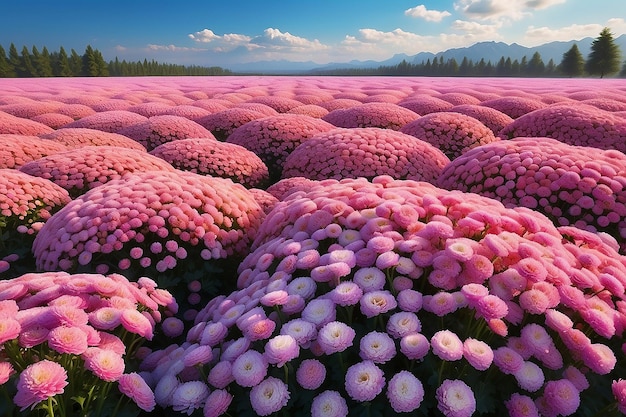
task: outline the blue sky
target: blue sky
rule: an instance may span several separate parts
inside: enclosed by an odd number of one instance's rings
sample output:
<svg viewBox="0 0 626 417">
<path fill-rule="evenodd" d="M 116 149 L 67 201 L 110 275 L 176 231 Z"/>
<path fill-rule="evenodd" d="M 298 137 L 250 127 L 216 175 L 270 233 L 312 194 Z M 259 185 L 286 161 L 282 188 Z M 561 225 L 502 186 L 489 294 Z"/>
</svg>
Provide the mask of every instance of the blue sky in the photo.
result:
<svg viewBox="0 0 626 417">
<path fill-rule="evenodd" d="M 580 39 L 588 36 L 595 37 L 607 25 L 616 37 L 626 32 L 626 0 L 379 0 L 242 0 L 182 0 L 178 1 L 150 0 L 111 0 L 103 1 L 81 0 L 18 0 L 4 2 L 0 8 L 2 27 L 0 31 L 0 43 L 6 50 L 12 42 L 21 50 L 22 46 L 41 48 L 45 45 L 51 52 L 62 46 L 67 50 L 74 49 L 81 55 L 87 44 L 101 51 L 107 61 L 115 58 L 131 60 L 154 59 L 158 61 L 189 65 L 219 66 L 264 60 L 313 61 L 320 64 L 357 60 L 384 60 L 398 53 L 438 52 L 451 48 L 468 46 L 481 41 L 515 42 L 530 47 L 550 41 Z"/>
</svg>

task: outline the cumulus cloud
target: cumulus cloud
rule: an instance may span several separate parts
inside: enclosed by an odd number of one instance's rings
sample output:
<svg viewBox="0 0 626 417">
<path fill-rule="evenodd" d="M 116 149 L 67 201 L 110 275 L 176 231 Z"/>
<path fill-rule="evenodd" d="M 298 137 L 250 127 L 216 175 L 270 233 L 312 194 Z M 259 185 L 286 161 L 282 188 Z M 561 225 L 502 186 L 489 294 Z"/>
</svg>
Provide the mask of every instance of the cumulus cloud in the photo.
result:
<svg viewBox="0 0 626 417">
<path fill-rule="evenodd" d="M 204 51 L 204 49 L 198 48 L 181 47 L 172 44 L 168 45 L 148 44 L 146 48 L 149 51 L 160 51 L 177 52 L 200 51 Z"/>
<path fill-rule="evenodd" d="M 318 51 L 328 48 L 316 39 L 312 40 L 293 35 L 288 32 L 282 32 L 278 29 L 272 28 L 266 28 L 262 35 L 254 37 L 250 41 L 250 43 L 272 49 L 278 50 L 311 51 Z"/>
<path fill-rule="evenodd" d="M 568 0 L 518 0 L 514 1 L 508 0 L 459 0 L 454 3 L 454 8 L 471 18 L 486 20 L 496 20 L 500 19 L 519 20 L 537 10 L 545 9 L 556 5 L 565 3 Z"/>
<path fill-rule="evenodd" d="M 198 43 L 205 44 L 216 52 L 223 52 L 230 51 L 243 46 L 253 50 L 250 46 L 251 37 L 240 34 L 231 34 L 217 35 L 211 30 L 206 28 L 202 30 L 188 35 L 189 38 Z"/>
<path fill-rule="evenodd" d="M 447 11 L 428 10 L 424 5 L 418 5 L 418 6 L 405 10 L 404 14 L 411 17 L 419 18 L 423 19 L 427 21 L 436 22 L 440 22 L 444 18 L 449 16 L 452 14 Z"/>
<path fill-rule="evenodd" d="M 609 27 L 614 34 L 626 33 L 626 21 L 621 18 L 614 18 L 608 20 L 606 25 L 592 23 L 590 24 L 573 24 L 568 26 L 557 28 L 550 28 L 545 26 L 539 27 L 529 26 L 524 35 L 524 41 L 528 44 L 533 46 L 552 41 L 568 41 L 574 39 L 580 39 L 586 37 L 597 37 L 604 27 Z"/>
<path fill-rule="evenodd" d="M 494 39 L 499 37 L 498 30 L 503 26 L 499 23 L 491 24 L 483 24 L 473 21 L 455 20 L 451 26 L 452 29 L 469 34 L 473 35 L 477 38 L 494 38 Z"/>
</svg>

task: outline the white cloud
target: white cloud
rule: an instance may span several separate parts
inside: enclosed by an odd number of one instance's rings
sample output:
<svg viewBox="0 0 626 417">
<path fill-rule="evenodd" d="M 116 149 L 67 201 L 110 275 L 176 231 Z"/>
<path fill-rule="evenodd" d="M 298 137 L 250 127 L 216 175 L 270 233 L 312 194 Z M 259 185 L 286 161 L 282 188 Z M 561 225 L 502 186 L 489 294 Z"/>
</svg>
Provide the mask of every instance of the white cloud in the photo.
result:
<svg viewBox="0 0 626 417">
<path fill-rule="evenodd" d="M 257 36 L 251 39 L 250 43 L 263 47 L 275 50 L 311 51 L 317 51 L 326 49 L 328 48 L 316 39 L 312 40 L 293 35 L 288 32 L 282 32 L 278 29 L 272 28 L 267 28 L 262 35 Z"/>
<path fill-rule="evenodd" d="M 213 51 L 218 52 L 226 52 L 237 48 L 243 46 L 249 49 L 254 49 L 250 45 L 251 37 L 240 34 L 231 34 L 217 35 L 211 30 L 206 28 L 202 30 L 188 35 L 189 38 L 196 42 L 210 45 Z"/>
<path fill-rule="evenodd" d="M 177 52 L 200 51 L 205 51 L 204 49 L 198 48 L 181 47 L 173 45 L 174 44 L 166 45 L 148 44 L 145 50 L 152 51 L 160 51 Z"/>
<path fill-rule="evenodd" d="M 524 40 L 528 45 L 533 46 L 553 41 L 565 41 L 581 39 L 587 37 L 597 37 L 604 27 L 609 27 L 614 35 L 619 36 L 619 34 L 626 33 L 626 21 L 621 18 L 608 19 L 606 25 L 598 24 L 594 23 L 590 24 L 574 24 L 559 28 L 539 27 L 529 26 L 524 35 Z"/>
<path fill-rule="evenodd" d="M 120 52 L 124 52 L 128 49 L 127 48 L 121 45 L 117 45 L 113 48 L 117 51 Z"/>
<path fill-rule="evenodd" d="M 444 18 L 449 16 L 452 14 L 447 11 L 428 10 L 424 5 L 418 5 L 418 6 L 405 10 L 404 14 L 408 16 L 417 18 L 421 18 L 427 21 L 436 22 L 440 22 Z"/>
<path fill-rule="evenodd" d="M 467 17 L 483 20 L 497 20 L 502 19 L 515 20 L 519 20 L 527 16 L 531 15 L 533 11 L 538 10 L 545 9 L 556 5 L 565 3 L 568 0 L 473 0 L 458 0 L 454 5 L 455 10 L 462 11 Z"/>
<path fill-rule="evenodd" d="M 193 33 L 188 35 L 189 38 L 197 42 L 206 43 L 208 43 L 216 40 L 221 39 L 221 37 L 215 34 L 212 30 L 206 28 L 201 31 Z"/>
<path fill-rule="evenodd" d="M 496 38 L 500 37 L 498 33 L 498 29 L 500 29 L 502 25 L 498 23 L 494 24 L 483 24 L 476 22 L 471 21 L 455 20 L 451 26 L 452 29 L 463 32 L 469 35 L 472 35 L 477 38 Z"/>
</svg>

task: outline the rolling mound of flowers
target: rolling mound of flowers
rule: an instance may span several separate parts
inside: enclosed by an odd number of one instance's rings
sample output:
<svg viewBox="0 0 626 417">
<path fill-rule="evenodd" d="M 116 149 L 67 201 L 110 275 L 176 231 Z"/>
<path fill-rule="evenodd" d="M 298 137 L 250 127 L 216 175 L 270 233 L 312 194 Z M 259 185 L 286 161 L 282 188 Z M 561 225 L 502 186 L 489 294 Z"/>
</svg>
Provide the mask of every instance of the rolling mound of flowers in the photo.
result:
<svg viewBox="0 0 626 417">
<path fill-rule="evenodd" d="M 17 169 L 27 163 L 45 156 L 50 155 L 67 150 L 67 148 L 64 144 L 40 138 L 35 136 L 16 134 L 0 134 L 0 169 L 8 168 Z"/>
<path fill-rule="evenodd" d="M 148 102 L 132 105 L 125 110 L 129 111 L 134 112 L 146 117 L 149 118 L 156 116 L 164 115 L 174 107 L 173 105 L 162 102 L 156 101 L 158 102 Z"/>
<path fill-rule="evenodd" d="M 53 113 L 59 108 L 59 103 L 47 101 L 32 101 L 27 103 L 20 103 L 0 105 L 0 111 L 7 113 L 20 118 L 30 119 L 35 116 L 47 113 Z"/>
<path fill-rule="evenodd" d="M 294 99 L 288 97 L 284 97 L 275 95 L 261 95 L 254 97 L 250 98 L 247 102 L 252 103 L 257 103 L 264 104 L 274 109 L 279 113 L 285 113 L 289 110 L 296 107 L 303 105 L 304 103 Z"/>
<path fill-rule="evenodd" d="M 113 98 L 89 105 L 95 112 L 116 111 L 125 111 L 134 104 L 133 102 L 122 98 L 116 99 L 117 98 Z"/>
<path fill-rule="evenodd" d="M 306 115 L 317 118 L 322 118 L 327 115 L 329 111 L 323 107 L 319 105 L 313 104 L 306 105 L 302 105 L 291 109 L 285 113 L 294 114 L 301 114 Z"/>
<path fill-rule="evenodd" d="M 130 126 L 138 124 L 147 120 L 146 117 L 136 113 L 125 110 L 111 110 L 107 111 L 101 111 L 89 116 L 84 117 L 65 126 L 65 128 L 86 128 L 115 133 Z"/>
<path fill-rule="evenodd" d="M 329 112 L 334 110 L 341 109 L 345 109 L 359 105 L 363 104 L 361 101 L 345 98 L 336 98 L 319 104 L 322 107 L 326 108 Z"/>
<path fill-rule="evenodd" d="M 626 155 L 618 151 L 571 145 L 549 138 L 518 138 L 498 142 L 476 148 L 457 158 L 444 168 L 437 183 L 441 187 L 476 193 L 499 200 L 507 207 L 521 206 L 540 211 L 553 220 L 555 224 L 563 226 L 572 225 L 586 230 L 606 232 L 616 239 L 622 248 L 626 248 Z"/>
<path fill-rule="evenodd" d="M 626 111 L 626 102 L 608 98 L 597 98 L 595 99 L 589 99 L 581 101 L 581 105 L 582 104 L 590 105 L 607 111 L 614 112 L 621 112 Z"/>
<path fill-rule="evenodd" d="M 76 103 L 73 104 L 69 103 L 62 103 L 55 111 L 55 113 L 66 115 L 70 117 L 75 120 L 95 114 L 96 112 L 93 108 L 88 106 Z"/>
<path fill-rule="evenodd" d="M 54 129 L 58 129 L 74 121 L 72 117 L 58 113 L 47 113 L 35 116 L 30 119 L 32 120 L 50 127 Z"/>
<path fill-rule="evenodd" d="M 274 183 L 267 188 L 266 191 L 274 196 L 279 200 L 285 199 L 285 197 L 293 192 L 301 190 L 307 190 L 318 181 L 307 178 L 299 176 L 289 176 L 291 177 L 284 178 Z"/>
<path fill-rule="evenodd" d="M 166 161 L 177 169 L 193 172 L 199 174 L 227 178 L 248 188 L 254 187 L 263 188 L 269 182 L 269 170 L 262 160 L 255 154 L 242 146 L 231 143 L 221 142 L 214 139 L 202 138 L 182 139 L 162 144 L 149 153 Z"/>
<path fill-rule="evenodd" d="M 17 271 L 23 269 L 32 270 L 33 260 L 31 250 L 34 236 L 48 218 L 71 200 L 67 191 L 48 180 L 31 176 L 14 169 L 0 169 L 0 280 L 18 275 Z"/>
<path fill-rule="evenodd" d="M 42 123 L 32 120 L 22 118 L 0 111 L 0 135 L 9 134 L 35 136 L 52 132 L 54 131 L 54 129 Z"/>
<path fill-rule="evenodd" d="M 478 98 L 471 94 L 460 92 L 444 92 L 434 97 L 441 99 L 450 103 L 454 105 L 473 104 L 480 104 L 482 100 Z"/>
<path fill-rule="evenodd" d="M 322 119 L 338 127 L 347 128 L 375 127 L 393 130 L 398 130 L 403 126 L 419 117 L 419 115 L 411 110 L 393 103 L 377 102 L 370 102 L 344 109 L 337 109 L 330 112 L 325 116 Z"/>
<path fill-rule="evenodd" d="M 174 171 L 174 167 L 165 160 L 149 154 L 142 150 L 112 146 L 84 146 L 46 156 L 27 163 L 20 167 L 20 171 L 33 176 L 47 179 L 68 191 L 72 198 L 76 198 L 91 189 L 116 179 L 120 179 L 124 175 L 132 172 L 155 171 Z"/>
<path fill-rule="evenodd" d="M 427 95 L 420 95 L 416 97 L 410 97 L 399 102 L 398 105 L 406 108 L 422 116 L 427 114 L 436 112 L 449 111 L 454 105 L 449 102 L 439 98 Z"/>
<path fill-rule="evenodd" d="M 211 132 L 215 138 L 221 141 L 225 141 L 237 128 L 251 121 L 259 119 L 268 116 L 259 111 L 247 108 L 234 107 L 211 114 L 196 120 L 196 122 Z"/>
<path fill-rule="evenodd" d="M 254 102 L 242 102 L 244 103 L 239 103 L 234 107 L 244 109 L 253 110 L 263 114 L 265 116 L 274 116 L 280 114 L 275 109 L 265 104 Z M 301 106 L 296 106 L 299 107 Z"/>
<path fill-rule="evenodd" d="M 539 100 L 525 97 L 500 97 L 498 98 L 492 99 L 481 102 L 480 105 L 493 108 L 515 119 L 524 115 L 532 111 L 538 110 L 547 107 L 548 105 Z"/>
<path fill-rule="evenodd" d="M 454 106 L 448 111 L 464 114 L 478 120 L 491 129 L 496 137 L 502 129 L 514 121 L 514 119 L 498 110 L 489 107 L 478 105 L 457 105 L 459 106 Z"/>
<path fill-rule="evenodd" d="M 153 150 L 161 144 L 177 140 L 189 138 L 204 138 L 215 139 L 212 133 L 198 123 L 180 116 L 166 115 L 153 116 L 142 122 L 127 127 L 118 131 L 118 133 L 135 140 L 145 147 L 149 151 Z"/>
<path fill-rule="evenodd" d="M 569 104 L 555 104 L 542 109 L 536 110 L 520 117 L 503 129 L 498 135 L 503 139 L 510 139 L 516 137 L 550 137 L 571 145 L 595 147 L 602 149 L 614 149 L 626 153 L 626 119 L 609 112 L 588 105 L 567 103 Z"/>
<path fill-rule="evenodd" d="M 248 122 L 234 130 L 227 138 L 227 142 L 242 146 L 258 155 L 266 165 L 269 171 L 271 184 L 279 179 L 282 173 L 284 163 L 288 155 L 303 142 L 320 133 L 336 129 L 333 125 L 321 119 L 303 115 L 283 113 L 275 116 L 265 117 Z"/>
<path fill-rule="evenodd" d="M 219 276 L 228 266 L 225 261 L 242 257 L 247 251 L 264 216 L 262 209 L 248 190 L 230 180 L 177 170 L 173 172 L 155 171 L 130 173 L 92 189 L 73 200 L 47 220 L 35 238 L 32 249 L 38 270 L 47 271 L 61 270 L 71 272 L 120 273 L 132 279 L 142 275 L 154 277 L 161 287 L 171 289 L 178 299 L 184 300 L 184 286 L 178 284 L 199 280 L 205 295 L 212 294 L 221 286 L 229 287 L 228 277 L 220 281 Z"/>
<path fill-rule="evenodd" d="M 441 150 L 446 156 L 452 160 L 472 148 L 499 140 L 494 134 L 493 131 L 477 119 L 461 113 L 453 112 L 438 112 L 428 114 L 408 123 L 401 128 L 400 132 L 417 138 L 428 143 Z"/>
<path fill-rule="evenodd" d="M 272 194 L 265 190 L 257 188 L 248 188 L 249 191 L 253 196 L 255 200 L 260 206 L 265 214 L 269 213 L 273 208 L 279 200 Z"/>
<path fill-rule="evenodd" d="M 230 103 L 225 100 L 220 100 L 208 98 L 206 99 L 201 99 L 197 100 L 189 104 L 192 106 L 199 107 L 213 113 L 227 109 L 233 103 Z"/>
<path fill-rule="evenodd" d="M 137 354 L 143 343 L 152 340 L 159 332 L 157 325 L 163 318 L 177 312 L 176 302 L 168 291 L 157 287 L 152 279 L 142 277 L 136 282 L 130 282 L 121 275 L 78 274 L 72 275 L 63 272 L 28 273 L 14 279 L 0 281 L 0 345 L 2 352 L 0 363 L 0 389 L 6 402 L 1 407 L 7 415 L 17 415 L 17 410 L 28 410 L 30 415 L 62 416 L 67 417 L 90 415 L 135 415 L 141 410 L 148 412 L 155 409 L 154 394 L 143 377 L 136 372 Z"/>
<path fill-rule="evenodd" d="M 303 177 L 316 180 L 365 177 L 370 179 L 380 175 L 388 175 L 397 179 L 409 179 L 421 181 L 434 182 L 440 174 L 442 169 L 449 163 L 449 159 L 438 149 L 426 142 L 393 130 L 369 127 L 371 128 L 338 128 L 316 135 L 305 141 L 289 154 L 284 162 L 282 178 Z"/>
<path fill-rule="evenodd" d="M 167 110 L 164 114 L 172 115 L 186 118 L 190 120 L 195 121 L 212 113 L 212 112 L 206 109 L 196 106 L 189 104 L 179 105 L 171 107 Z"/>
<path fill-rule="evenodd" d="M 68 149 L 89 146 L 114 146 L 143 151 L 145 152 L 146 148 L 136 141 L 126 136 L 120 134 L 93 129 L 85 128 L 62 128 L 50 133 L 38 136 L 41 138 L 52 140 L 56 142 L 64 144 Z"/>
<path fill-rule="evenodd" d="M 620 387 L 609 378 L 624 368 L 617 358 L 625 323 L 624 294 L 626 259 L 594 234 L 570 227 L 557 229 L 545 216 L 527 209 L 508 209 L 495 200 L 468 193 L 442 190 L 430 184 L 382 176 L 374 179 L 323 180 L 306 191 L 294 193 L 276 204 L 261 227 L 250 253 L 239 266 L 238 290 L 211 299 L 196 317 L 194 326 L 187 332 L 185 342 L 147 355 L 139 368 L 151 375 L 157 405 L 190 415 L 201 409 L 205 415 L 270 415 L 281 412 L 293 415 L 383 416 L 413 411 L 432 416 L 438 411 L 447 416 L 494 415 L 573 415 L 616 403 L 603 395 Z"/>
</svg>

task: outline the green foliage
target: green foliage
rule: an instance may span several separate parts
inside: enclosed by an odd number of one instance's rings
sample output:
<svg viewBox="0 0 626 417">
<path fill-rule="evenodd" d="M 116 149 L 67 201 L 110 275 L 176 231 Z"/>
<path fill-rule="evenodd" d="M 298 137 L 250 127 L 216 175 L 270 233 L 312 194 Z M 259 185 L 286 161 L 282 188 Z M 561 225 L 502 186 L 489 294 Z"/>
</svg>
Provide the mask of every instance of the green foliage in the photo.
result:
<svg viewBox="0 0 626 417">
<path fill-rule="evenodd" d="M 567 52 L 563 54 L 562 60 L 559 66 L 560 71 L 564 74 L 570 77 L 575 77 L 583 75 L 584 71 L 585 63 L 584 59 L 577 45 L 578 44 L 574 44 Z"/>
<path fill-rule="evenodd" d="M 599 75 L 601 79 L 606 75 L 610 75 L 619 71 L 620 57 L 620 51 L 618 46 L 613 39 L 613 35 L 608 27 L 605 27 L 600 33 L 600 34 L 593 42 L 591 46 L 591 51 L 586 62 L 586 70 L 591 75 Z"/>
</svg>

